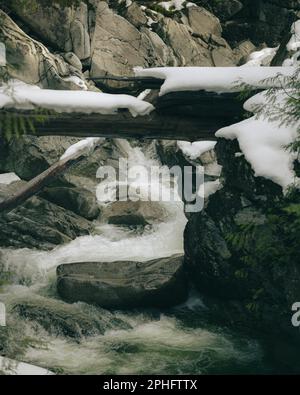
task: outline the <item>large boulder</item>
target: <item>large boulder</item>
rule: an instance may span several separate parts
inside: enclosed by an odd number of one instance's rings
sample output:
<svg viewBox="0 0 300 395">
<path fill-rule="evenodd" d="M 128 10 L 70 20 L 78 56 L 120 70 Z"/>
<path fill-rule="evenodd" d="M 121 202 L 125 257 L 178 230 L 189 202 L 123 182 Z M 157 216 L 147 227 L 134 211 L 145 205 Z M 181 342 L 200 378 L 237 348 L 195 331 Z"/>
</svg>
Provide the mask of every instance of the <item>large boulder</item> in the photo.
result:
<svg viewBox="0 0 300 395">
<path fill-rule="evenodd" d="M 39 197 L 35 196 L 10 212 L 0 214 L 0 245 L 7 247 L 50 249 L 57 245 L 66 243 L 79 236 L 88 235 L 93 229 L 92 224 L 87 220 L 70 211 Z M 18 190 L 25 182 L 19 181 L 8 185 L 4 185 L 0 186 L 0 199 L 2 200 Z"/>
<path fill-rule="evenodd" d="M 170 257 L 157 259 L 145 262 L 122 261 L 118 262 L 96 262 L 76 263 L 60 265 L 57 269 L 57 289 L 59 294 L 65 301 L 70 302 L 83 301 L 87 303 L 95 304 L 105 308 L 128 309 L 142 307 L 166 307 L 174 305 L 184 301 L 187 296 L 187 285 L 183 265 L 183 256 L 177 255 Z"/>
<path fill-rule="evenodd" d="M 80 140 L 76 138 L 53 136 L 42 137 L 30 136 L 23 136 L 8 143 L 3 140 L 0 146 L 0 171 L 5 172 L 14 172 L 22 179 L 28 181 L 35 177 L 44 171 L 50 166 L 59 160 L 60 157 L 70 145 L 74 144 Z"/>
<path fill-rule="evenodd" d="M 97 202 L 96 195 L 86 189 L 79 187 L 48 187 L 43 191 L 43 195 L 47 200 L 56 204 L 59 206 L 71 211 L 72 211 L 80 216 L 89 220 L 93 220 L 97 218 L 100 214 L 100 210 Z"/>
</svg>

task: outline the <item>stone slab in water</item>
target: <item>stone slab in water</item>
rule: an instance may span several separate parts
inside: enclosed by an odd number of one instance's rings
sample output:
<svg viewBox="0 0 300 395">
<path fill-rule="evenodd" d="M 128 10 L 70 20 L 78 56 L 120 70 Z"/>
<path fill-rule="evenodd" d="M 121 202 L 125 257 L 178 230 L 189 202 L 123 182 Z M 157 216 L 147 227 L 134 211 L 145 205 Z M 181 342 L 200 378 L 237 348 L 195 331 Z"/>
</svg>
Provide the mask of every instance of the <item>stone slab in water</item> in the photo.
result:
<svg viewBox="0 0 300 395">
<path fill-rule="evenodd" d="M 114 262 L 94 262 L 65 264 L 61 265 L 57 268 L 57 289 L 60 296 L 65 300 L 69 302 L 74 302 L 81 301 L 98 305 L 105 308 L 127 309 L 141 307 L 168 307 L 183 302 L 187 296 L 187 282 L 183 266 L 183 256 L 179 255 L 175 255 L 171 257 L 157 259 L 145 262 L 120 261 Z"/>
</svg>

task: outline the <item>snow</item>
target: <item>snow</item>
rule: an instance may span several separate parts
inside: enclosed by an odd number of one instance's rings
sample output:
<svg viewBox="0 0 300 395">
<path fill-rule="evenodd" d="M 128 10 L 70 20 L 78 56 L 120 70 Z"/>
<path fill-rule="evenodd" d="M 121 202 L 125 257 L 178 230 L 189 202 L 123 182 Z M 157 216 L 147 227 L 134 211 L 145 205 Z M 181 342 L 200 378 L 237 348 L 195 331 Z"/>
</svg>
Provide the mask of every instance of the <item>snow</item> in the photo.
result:
<svg viewBox="0 0 300 395">
<path fill-rule="evenodd" d="M 6 66 L 6 48 L 4 43 L 0 42 L 0 67 L 2 67 Z"/>
<path fill-rule="evenodd" d="M 160 95 L 178 91 L 191 91 L 202 90 L 221 93 L 224 92 L 232 92 L 241 90 L 238 86 L 241 83 L 247 84 L 251 86 L 255 89 L 264 88 L 268 88 L 271 84 L 262 80 L 275 77 L 279 74 L 286 76 L 291 76 L 295 71 L 295 67 L 164 67 L 145 69 L 139 67 L 135 69 L 135 75 L 141 77 L 151 77 L 165 80 L 160 91 Z"/>
<path fill-rule="evenodd" d="M 216 192 L 222 188 L 222 185 L 219 179 L 218 179 L 214 181 L 209 181 L 204 183 L 204 197 L 207 198 L 212 195 Z"/>
<path fill-rule="evenodd" d="M 57 90 L 42 89 L 36 86 L 27 84 L 17 80 L 13 80 L 6 84 L 0 86 L 0 108 L 14 108 L 28 110 L 38 107 L 56 111 L 60 113 L 63 112 L 69 113 L 73 112 L 86 113 L 114 114 L 119 109 L 128 109 L 133 116 L 141 115 L 145 115 L 151 112 L 155 108 L 150 104 L 132 96 L 121 94 L 110 94 L 87 91 L 79 91 Z"/>
<path fill-rule="evenodd" d="M 249 56 L 248 61 L 243 65 L 240 67 L 261 66 L 269 66 L 279 47 L 274 47 L 276 48 L 264 48 L 261 50 L 252 52 Z"/>
<path fill-rule="evenodd" d="M 287 45 L 287 50 L 290 51 L 298 51 L 296 50 L 300 49 L 300 20 L 299 20 L 294 23 L 293 24 L 291 30 L 292 36 L 290 40 Z"/>
<path fill-rule="evenodd" d="M 215 147 L 216 143 L 217 142 L 211 141 L 199 141 L 193 142 L 181 141 L 177 141 L 177 144 L 183 153 L 185 155 L 188 157 L 192 160 L 194 160 L 198 158 L 204 153 L 211 150 Z"/>
<path fill-rule="evenodd" d="M 144 100 L 147 96 L 148 95 L 151 93 L 151 89 L 145 89 L 144 91 L 139 94 L 137 98 L 140 100 Z"/>
<path fill-rule="evenodd" d="M 295 124 L 287 126 L 281 125 L 279 121 L 272 121 L 261 115 L 256 114 L 252 117 L 227 127 L 220 129 L 216 134 L 217 137 L 221 137 L 232 140 L 237 138 L 240 148 L 246 159 L 251 164 L 256 176 L 261 176 L 271 180 L 280 185 L 285 192 L 290 184 L 298 183 L 293 167 L 293 163 L 297 158 L 297 154 L 286 149 L 286 146 L 294 141 L 297 137 L 297 129 L 300 124 Z M 255 107 L 265 102 L 265 92 L 256 95 L 245 102 L 244 107 L 247 111 L 255 111 Z M 288 92 L 281 90 L 277 96 L 276 105 L 283 105 L 288 96 Z"/>
<path fill-rule="evenodd" d="M 12 183 L 12 182 L 19 181 L 20 179 L 15 173 L 12 172 L 8 173 L 0 174 L 0 184 L 3 184 L 8 185 Z"/>
<path fill-rule="evenodd" d="M 6 375 L 30 375 L 34 376 L 41 375 L 53 375 L 55 374 L 49 371 L 49 370 L 25 363 L 16 361 L 8 358 L 2 357 L 0 355 L 0 372 L 1 372 Z"/>
<path fill-rule="evenodd" d="M 300 65 L 300 51 L 299 51 L 294 54 L 293 54 L 291 58 L 285 59 L 282 65 L 282 66 L 287 67 L 296 67 Z"/>
<path fill-rule="evenodd" d="M 191 6 L 194 5 L 194 4 L 185 0 L 172 0 L 168 1 L 160 2 L 159 5 L 168 11 L 180 11 L 183 9 Z"/>
<path fill-rule="evenodd" d="M 202 183 L 199 189 L 198 194 L 200 196 L 206 199 L 207 199 L 216 192 L 222 188 L 222 185 L 219 179 L 218 179 L 214 181 L 209 181 Z"/>
<path fill-rule="evenodd" d="M 76 85 L 82 90 L 88 91 L 88 88 L 86 84 L 82 79 L 77 76 L 68 76 L 70 77 L 66 77 L 62 79 L 67 82 L 72 82 Z"/>
<path fill-rule="evenodd" d="M 124 0 L 126 1 L 122 0 L 117 1 L 120 3 L 118 4 L 121 4 L 125 2 L 125 4 L 126 8 L 130 7 L 132 4 L 132 0 Z"/>
<path fill-rule="evenodd" d="M 64 160 L 68 158 L 72 157 L 75 159 L 83 155 L 87 156 L 93 152 L 97 146 L 101 145 L 105 140 L 105 138 L 94 138 L 90 137 L 85 139 L 84 139 L 70 146 L 61 157 L 60 160 Z"/>
</svg>

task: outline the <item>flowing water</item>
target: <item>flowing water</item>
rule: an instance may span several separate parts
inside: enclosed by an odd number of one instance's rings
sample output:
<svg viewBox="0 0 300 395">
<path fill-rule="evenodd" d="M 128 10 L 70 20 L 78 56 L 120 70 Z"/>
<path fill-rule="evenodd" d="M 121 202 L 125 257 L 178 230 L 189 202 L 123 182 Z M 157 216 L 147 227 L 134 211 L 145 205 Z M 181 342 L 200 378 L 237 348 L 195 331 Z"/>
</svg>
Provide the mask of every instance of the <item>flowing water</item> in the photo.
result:
<svg viewBox="0 0 300 395">
<path fill-rule="evenodd" d="M 122 328 L 108 328 L 105 333 L 74 340 L 66 337 L 62 333 L 50 334 L 37 324 L 23 319 L 9 311 L 9 307 L 16 300 L 26 300 L 33 295 L 39 295 L 56 300 L 55 281 L 55 270 L 58 264 L 83 261 L 112 261 L 125 259 L 140 261 L 183 253 L 183 232 L 186 222 L 182 202 L 161 203 L 166 213 L 166 219 L 142 230 L 126 228 L 101 223 L 97 224 L 97 234 L 78 238 L 66 245 L 58 247 L 49 252 L 24 249 L 1 249 L 0 254 L 0 262 L 9 272 L 14 283 L 3 287 L 1 299 L 8 306 L 8 342 L 13 342 L 13 346 L 8 345 L 8 356 L 49 369 L 55 372 L 71 374 L 152 374 L 164 374 L 247 373 L 268 372 L 268 368 L 264 363 L 264 355 L 259 342 L 210 323 L 204 317 L 205 307 L 197 294 L 193 293 L 183 305 L 164 311 L 150 310 L 112 313 L 128 326 Z M 132 148 L 128 143 L 119 140 L 118 144 L 128 157 L 131 163 L 149 166 L 158 162 L 149 155 L 145 156 L 139 148 Z M 96 316 L 106 314 L 94 307 L 89 313 Z M 140 180 L 140 185 L 148 187 L 145 180 Z"/>
</svg>

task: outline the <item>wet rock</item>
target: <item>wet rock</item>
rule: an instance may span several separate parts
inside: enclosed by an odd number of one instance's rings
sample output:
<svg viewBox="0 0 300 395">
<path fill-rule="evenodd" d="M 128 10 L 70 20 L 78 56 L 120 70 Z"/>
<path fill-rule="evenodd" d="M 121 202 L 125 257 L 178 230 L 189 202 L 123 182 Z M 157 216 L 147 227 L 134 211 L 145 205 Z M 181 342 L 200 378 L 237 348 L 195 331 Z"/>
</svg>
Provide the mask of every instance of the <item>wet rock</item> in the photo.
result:
<svg viewBox="0 0 300 395">
<path fill-rule="evenodd" d="M 47 201 L 47 200 L 35 196 L 25 202 L 25 203 L 8 213 L 2 213 L 0 217 L 0 245 L 8 247 L 50 249 L 57 245 L 66 243 L 79 236 L 87 235 L 91 232 L 93 228 L 90 222 L 74 213 Z M 16 182 L 6 186 L 0 186 L 0 199 L 3 199 L 18 190 L 20 185 L 24 185 L 24 182 Z"/>
<path fill-rule="evenodd" d="M 60 296 L 65 300 L 69 302 L 82 301 L 98 305 L 105 308 L 129 309 L 139 307 L 165 307 L 175 305 L 185 300 L 187 293 L 187 285 L 183 265 L 183 256 L 176 255 L 171 257 L 157 259 L 145 262 L 130 262 L 125 261 L 115 262 L 98 262 L 76 263 L 61 265 L 57 268 L 57 289 Z"/>
<path fill-rule="evenodd" d="M 116 201 L 103 208 L 102 218 L 108 221 L 109 224 L 125 225 L 129 226 L 134 225 L 140 225 L 145 226 L 145 225 L 163 221 L 167 216 L 167 214 L 158 202 L 136 201 L 138 202 L 128 201 Z"/>
<path fill-rule="evenodd" d="M 9 143 L 3 143 L 0 147 L 0 172 L 14 172 L 22 179 L 28 181 L 38 175 L 60 159 L 67 148 L 81 139 L 71 137 L 51 136 L 44 137 L 24 136 Z M 109 140 L 103 146 L 97 150 L 85 160 L 70 168 L 67 173 L 50 185 L 53 186 L 69 186 L 72 184 L 92 190 L 97 183 L 96 174 L 99 167 L 110 157 L 116 155 Z"/>
<path fill-rule="evenodd" d="M 59 137 L 54 137 L 50 136 L 44 137 L 24 136 L 10 143 L 6 143 L 1 147 L 0 156 L 0 167 L 2 171 L 13 171 L 22 179 L 28 181 L 35 177 L 44 171 L 50 166 L 57 161 L 69 146 L 79 141 L 77 138 Z"/>
<path fill-rule="evenodd" d="M 98 308 L 99 309 L 83 304 L 75 304 L 71 305 L 57 300 L 34 296 L 24 300 L 15 302 L 12 310 L 24 318 L 41 325 L 45 330 L 51 334 L 64 336 L 78 339 L 83 336 L 87 336 L 99 334 L 104 334 L 105 331 L 111 329 L 129 329 L 130 325 L 117 318 L 111 312 Z"/>
<path fill-rule="evenodd" d="M 49 201 L 54 203 L 68 210 L 72 211 L 80 216 L 89 220 L 93 220 L 97 218 L 100 214 L 100 210 L 97 202 L 96 195 L 86 189 L 78 187 L 48 187 L 43 192 L 43 197 Z"/>
</svg>

